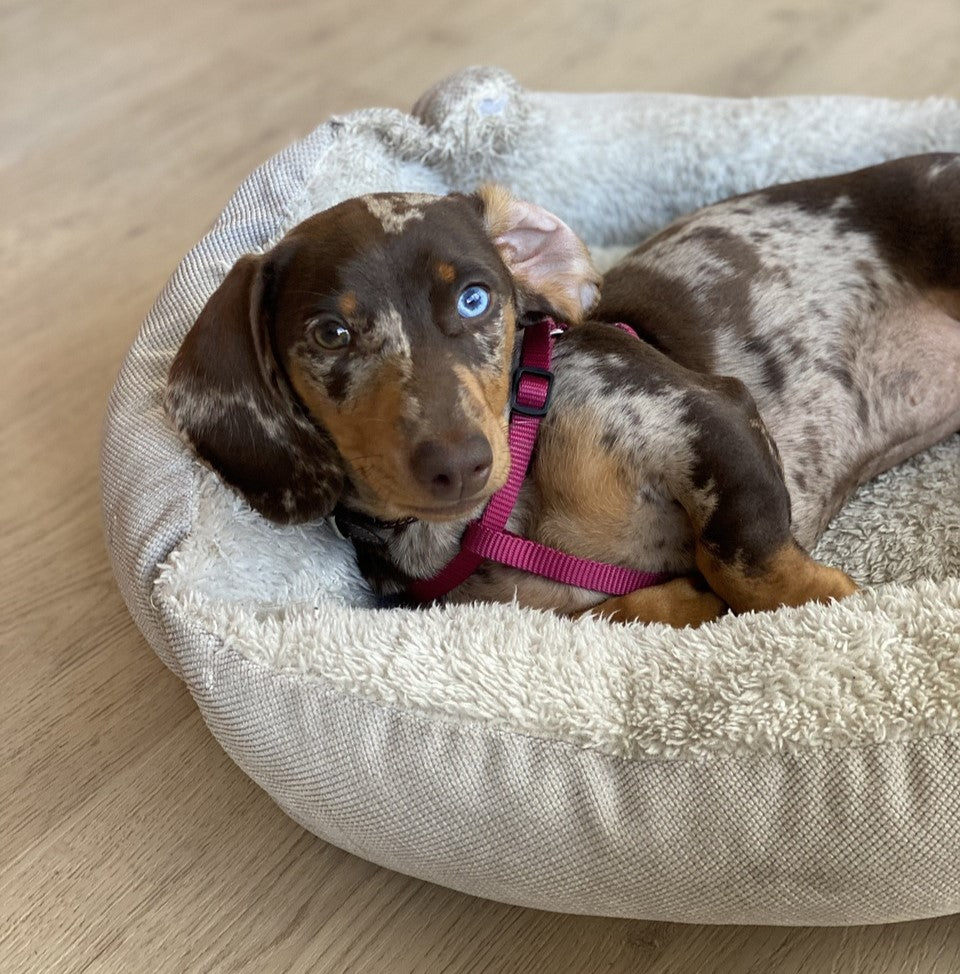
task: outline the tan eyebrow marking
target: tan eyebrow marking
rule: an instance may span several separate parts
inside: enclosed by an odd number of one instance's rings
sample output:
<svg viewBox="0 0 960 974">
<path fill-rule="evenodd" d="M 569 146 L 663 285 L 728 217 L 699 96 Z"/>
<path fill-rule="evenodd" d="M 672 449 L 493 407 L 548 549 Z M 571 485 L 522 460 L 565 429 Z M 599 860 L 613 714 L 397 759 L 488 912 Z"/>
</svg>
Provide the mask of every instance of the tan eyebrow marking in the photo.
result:
<svg viewBox="0 0 960 974">
<path fill-rule="evenodd" d="M 443 282 L 449 284 L 455 280 L 456 275 L 456 271 L 453 265 L 447 262 L 441 262 L 437 264 L 436 271 L 438 278 Z"/>
<path fill-rule="evenodd" d="M 344 316 L 348 316 L 352 315 L 356 312 L 358 304 L 356 296 L 352 291 L 344 294 L 339 298 L 338 305 L 339 309 Z"/>
</svg>

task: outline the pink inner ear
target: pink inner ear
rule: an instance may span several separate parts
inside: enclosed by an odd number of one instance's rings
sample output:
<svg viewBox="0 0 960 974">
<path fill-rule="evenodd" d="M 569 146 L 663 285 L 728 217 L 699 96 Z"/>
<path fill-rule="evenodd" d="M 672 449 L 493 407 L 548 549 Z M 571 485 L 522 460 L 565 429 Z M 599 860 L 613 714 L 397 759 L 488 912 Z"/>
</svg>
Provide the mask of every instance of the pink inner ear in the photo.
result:
<svg viewBox="0 0 960 974">
<path fill-rule="evenodd" d="M 513 199 L 505 212 L 498 214 L 500 231 L 493 239 L 510 271 L 526 285 L 549 299 L 566 318 L 576 321 L 595 304 L 599 294 L 598 287 L 599 278 L 586 247 L 568 225 L 542 207 Z"/>
</svg>

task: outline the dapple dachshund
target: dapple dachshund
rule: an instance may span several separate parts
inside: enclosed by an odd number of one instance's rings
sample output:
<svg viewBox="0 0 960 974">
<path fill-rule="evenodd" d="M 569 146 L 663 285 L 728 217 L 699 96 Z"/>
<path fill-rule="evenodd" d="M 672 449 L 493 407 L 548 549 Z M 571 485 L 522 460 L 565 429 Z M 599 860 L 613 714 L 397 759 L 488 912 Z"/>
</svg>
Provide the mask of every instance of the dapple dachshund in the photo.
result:
<svg viewBox="0 0 960 974">
<path fill-rule="evenodd" d="M 670 581 L 614 597 L 487 561 L 446 597 L 452 601 L 509 600 L 572 615 L 590 611 L 617 619 L 695 625 L 723 614 L 841 598 L 857 591 L 847 574 L 812 560 L 807 551 L 856 486 L 960 428 L 960 156 L 937 154 L 902 159 L 843 175 L 777 186 L 721 202 L 678 220 L 634 250 L 600 280 L 584 245 L 559 218 L 496 187 L 442 197 L 387 192 L 348 200 L 299 224 L 266 254 L 241 258 L 208 302 L 177 354 L 169 376 L 168 407 L 178 428 L 207 462 L 263 515 L 279 522 L 303 522 L 332 515 L 356 545 L 360 569 L 380 593 L 396 593 L 437 572 L 456 552 L 465 528 L 506 480 L 511 463 L 507 429 L 512 374 L 525 325 L 546 315 L 570 325 L 554 342 L 551 397 L 526 479 L 507 526 L 511 532 L 578 556 L 673 576 Z M 612 325 L 629 324 L 641 340 Z"/>
</svg>

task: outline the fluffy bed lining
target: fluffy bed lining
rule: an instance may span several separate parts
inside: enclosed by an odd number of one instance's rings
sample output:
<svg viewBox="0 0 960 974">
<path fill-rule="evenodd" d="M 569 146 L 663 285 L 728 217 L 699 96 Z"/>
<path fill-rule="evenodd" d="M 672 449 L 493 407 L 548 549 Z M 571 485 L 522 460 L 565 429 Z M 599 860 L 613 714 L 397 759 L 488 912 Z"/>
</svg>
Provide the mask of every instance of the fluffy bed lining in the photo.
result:
<svg viewBox="0 0 960 974">
<path fill-rule="evenodd" d="M 193 531 L 161 566 L 155 595 L 187 625 L 200 626 L 252 661 L 382 704 L 445 720 L 474 721 L 538 737 L 560 740 L 623 758 L 704 759 L 883 743 L 957 732 L 960 727 L 960 571 L 960 436 L 955 436 L 864 487 L 835 519 L 816 552 L 867 584 L 863 593 L 842 603 L 726 618 L 697 630 L 566 619 L 513 606 L 457 606 L 415 610 L 377 610 L 356 571 L 351 547 L 323 526 L 284 529 L 265 522 L 209 473 L 200 474 Z"/>
</svg>

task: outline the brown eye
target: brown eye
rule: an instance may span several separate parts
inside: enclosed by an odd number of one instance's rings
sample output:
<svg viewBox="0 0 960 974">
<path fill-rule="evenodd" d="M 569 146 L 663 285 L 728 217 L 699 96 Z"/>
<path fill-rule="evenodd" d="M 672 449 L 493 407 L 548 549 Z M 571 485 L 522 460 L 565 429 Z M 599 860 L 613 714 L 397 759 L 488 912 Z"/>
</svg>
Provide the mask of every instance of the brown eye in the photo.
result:
<svg viewBox="0 0 960 974">
<path fill-rule="evenodd" d="M 311 326 L 310 333 L 311 340 L 325 350 L 339 350 L 348 347 L 352 340 L 352 335 L 349 329 L 343 322 L 337 319 L 330 318 L 317 321 Z"/>
</svg>

